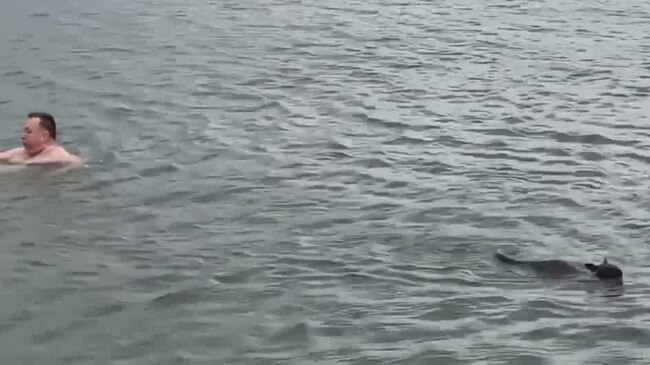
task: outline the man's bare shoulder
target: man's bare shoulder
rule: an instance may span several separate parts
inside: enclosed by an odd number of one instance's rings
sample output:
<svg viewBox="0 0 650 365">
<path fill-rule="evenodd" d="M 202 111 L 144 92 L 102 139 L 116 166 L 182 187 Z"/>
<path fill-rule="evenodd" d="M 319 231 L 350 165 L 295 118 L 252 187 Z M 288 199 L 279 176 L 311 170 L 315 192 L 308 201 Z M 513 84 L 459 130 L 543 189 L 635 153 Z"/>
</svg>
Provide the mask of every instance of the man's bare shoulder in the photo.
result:
<svg viewBox="0 0 650 365">
<path fill-rule="evenodd" d="M 52 153 L 52 157 L 61 161 L 69 163 L 82 163 L 82 159 L 78 156 L 75 155 L 71 153 L 61 146 L 57 146 L 58 148 Z"/>
<path fill-rule="evenodd" d="M 60 164 L 79 165 L 83 164 L 81 158 L 70 153 L 60 146 L 54 146 L 47 151 L 36 156 L 25 162 L 30 165 L 55 164 Z"/>
</svg>

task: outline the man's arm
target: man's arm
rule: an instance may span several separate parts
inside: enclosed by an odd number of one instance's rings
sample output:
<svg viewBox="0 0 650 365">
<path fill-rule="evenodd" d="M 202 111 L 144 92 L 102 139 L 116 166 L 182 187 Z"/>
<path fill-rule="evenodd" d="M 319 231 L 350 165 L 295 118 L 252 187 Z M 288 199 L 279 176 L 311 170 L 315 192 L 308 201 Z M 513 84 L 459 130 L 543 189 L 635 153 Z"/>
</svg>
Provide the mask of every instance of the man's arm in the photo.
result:
<svg viewBox="0 0 650 365">
<path fill-rule="evenodd" d="M 0 152 L 0 161 L 2 162 L 6 162 L 13 158 L 16 154 L 18 154 L 22 152 L 22 147 L 18 147 L 6 151 Z"/>
</svg>

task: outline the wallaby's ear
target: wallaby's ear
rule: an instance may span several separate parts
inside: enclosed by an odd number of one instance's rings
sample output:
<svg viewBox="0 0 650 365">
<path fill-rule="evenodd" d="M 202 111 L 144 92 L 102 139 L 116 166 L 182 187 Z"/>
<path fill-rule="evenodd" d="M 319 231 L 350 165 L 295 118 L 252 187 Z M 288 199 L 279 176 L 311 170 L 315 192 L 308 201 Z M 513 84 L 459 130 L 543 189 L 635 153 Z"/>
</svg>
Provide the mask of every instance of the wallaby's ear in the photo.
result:
<svg viewBox="0 0 650 365">
<path fill-rule="evenodd" d="M 607 262 L 607 258 L 605 257 L 604 257 L 603 262 L 605 264 L 609 263 Z"/>
<path fill-rule="evenodd" d="M 593 272 L 596 272 L 596 265 L 595 265 L 592 263 L 586 263 L 585 266 L 587 269 Z"/>
</svg>

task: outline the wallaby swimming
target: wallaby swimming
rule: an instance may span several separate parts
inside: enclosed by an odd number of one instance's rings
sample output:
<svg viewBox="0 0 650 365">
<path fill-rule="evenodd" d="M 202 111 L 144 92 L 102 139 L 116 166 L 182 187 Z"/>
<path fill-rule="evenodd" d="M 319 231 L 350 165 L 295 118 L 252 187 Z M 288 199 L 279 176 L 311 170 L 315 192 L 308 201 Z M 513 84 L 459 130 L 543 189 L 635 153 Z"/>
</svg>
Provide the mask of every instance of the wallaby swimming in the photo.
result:
<svg viewBox="0 0 650 365">
<path fill-rule="evenodd" d="M 550 260 L 521 260 L 513 258 L 499 251 L 495 252 L 495 258 L 501 262 L 508 264 L 526 267 L 539 274 L 545 276 L 559 277 L 564 276 L 578 275 L 586 271 L 594 275 L 601 280 L 621 280 L 623 274 L 621 269 L 617 266 L 608 262 L 605 258 L 601 264 L 585 263 L 575 263 L 563 260 L 556 259 Z"/>
</svg>

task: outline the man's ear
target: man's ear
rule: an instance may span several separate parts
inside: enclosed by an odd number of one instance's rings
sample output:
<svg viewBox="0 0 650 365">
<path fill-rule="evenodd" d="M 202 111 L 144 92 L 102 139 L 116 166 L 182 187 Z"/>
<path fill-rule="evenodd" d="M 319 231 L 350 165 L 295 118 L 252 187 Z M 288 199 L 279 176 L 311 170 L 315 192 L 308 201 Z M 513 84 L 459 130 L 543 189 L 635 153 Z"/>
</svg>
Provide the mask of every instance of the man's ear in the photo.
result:
<svg viewBox="0 0 650 365">
<path fill-rule="evenodd" d="M 597 271 L 596 270 L 596 265 L 595 265 L 592 263 L 586 263 L 585 266 L 587 269 L 593 272 Z"/>
</svg>

